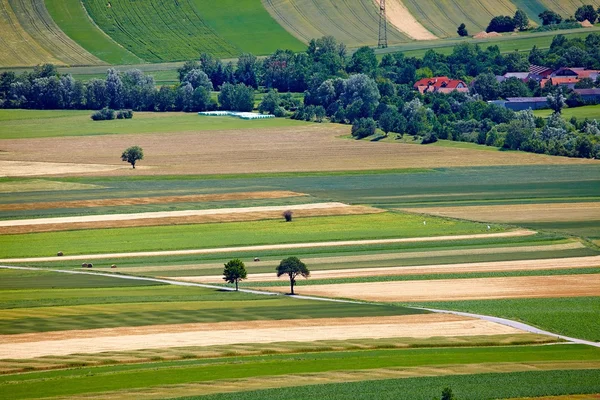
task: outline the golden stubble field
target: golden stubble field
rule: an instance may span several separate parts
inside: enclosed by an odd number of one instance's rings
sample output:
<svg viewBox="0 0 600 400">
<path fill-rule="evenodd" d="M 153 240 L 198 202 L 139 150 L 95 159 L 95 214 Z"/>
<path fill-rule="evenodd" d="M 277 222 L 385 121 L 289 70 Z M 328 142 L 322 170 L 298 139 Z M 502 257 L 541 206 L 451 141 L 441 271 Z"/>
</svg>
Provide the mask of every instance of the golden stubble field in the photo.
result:
<svg viewBox="0 0 600 400">
<path fill-rule="evenodd" d="M 514 152 L 498 152 L 393 143 L 358 141 L 340 138 L 349 134 L 349 126 L 317 123 L 299 127 L 192 132 L 181 132 L 109 135 L 31 139 L 9 139 L 0 141 L 0 176 L 65 175 L 139 175 L 206 174 L 315 171 L 365 170 L 405 168 L 428 168 L 462 166 L 598 163 L 596 161 Z M 121 152 L 131 145 L 140 145 L 144 150 L 145 157 L 134 170 L 120 159 Z M 9 164 L 15 161 L 23 163 L 17 169 Z"/>
</svg>

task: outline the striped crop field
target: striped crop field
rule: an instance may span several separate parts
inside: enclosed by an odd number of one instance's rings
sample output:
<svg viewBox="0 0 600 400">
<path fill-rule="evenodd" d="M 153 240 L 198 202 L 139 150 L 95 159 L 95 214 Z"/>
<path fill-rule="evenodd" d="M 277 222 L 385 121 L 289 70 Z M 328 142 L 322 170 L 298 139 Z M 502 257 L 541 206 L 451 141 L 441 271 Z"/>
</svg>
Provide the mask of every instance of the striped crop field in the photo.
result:
<svg viewBox="0 0 600 400">
<path fill-rule="evenodd" d="M 28 32 L 37 43 L 65 64 L 70 65 L 93 65 L 104 64 L 101 60 L 90 53 L 75 42 L 66 35 L 53 20 L 47 10 L 43 0 L 9 0 L 9 3 L 22 27 Z"/>
<path fill-rule="evenodd" d="M 465 23 L 468 30 L 472 35 L 485 29 L 494 16 L 503 15 L 513 15 L 516 10 L 515 4 L 508 0 L 446 0 L 442 1 L 434 0 L 404 0 L 404 3 L 413 16 L 430 31 L 437 36 L 442 38 L 445 37 L 457 36 L 457 28 L 461 23 Z"/>
<path fill-rule="evenodd" d="M 338 1 L 330 0 L 262 0 L 263 4 L 275 19 L 291 33 L 302 41 L 307 42 L 314 38 L 330 35 L 351 47 L 356 47 L 368 45 L 372 46 L 377 43 L 378 33 L 379 10 L 373 0 L 342 0 Z M 388 24 L 388 40 L 390 44 L 402 43 L 411 40 Z"/>
<path fill-rule="evenodd" d="M 33 65 L 47 62 L 54 63 L 58 65 L 65 65 L 59 60 L 43 48 L 28 34 L 20 23 L 11 6 L 7 0 L 0 0 L 0 65 L 4 67 L 13 67 Z"/>
<path fill-rule="evenodd" d="M 132 64 L 144 62 L 144 61 L 115 42 L 94 24 L 87 14 L 85 9 L 79 0 L 45 0 L 44 2 L 48 12 L 54 21 L 65 34 L 96 57 L 110 64 Z"/>
<path fill-rule="evenodd" d="M 584 5 L 593 5 L 596 9 L 596 7 L 600 6 L 600 1 L 596 0 L 538 0 L 548 9 L 550 9 L 560 14 L 564 17 L 569 17 L 573 15 L 578 8 Z"/>
</svg>

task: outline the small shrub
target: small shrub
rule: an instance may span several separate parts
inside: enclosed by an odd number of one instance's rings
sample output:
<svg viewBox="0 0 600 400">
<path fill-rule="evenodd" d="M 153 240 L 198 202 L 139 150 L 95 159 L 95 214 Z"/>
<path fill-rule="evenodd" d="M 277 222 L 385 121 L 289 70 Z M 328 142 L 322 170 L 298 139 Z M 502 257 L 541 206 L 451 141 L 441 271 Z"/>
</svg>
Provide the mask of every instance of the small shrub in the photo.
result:
<svg viewBox="0 0 600 400">
<path fill-rule="evenodd" d="M 371 118 L 361 118 L 354 121 L 352 126 L 351 133 L 353 137 L 357 139 L 361 139 L 371 135 L 375 134 L 377 125 L 375 121 Z"/>
<path fill-rule="evenodd" d="M 293 212 L 290 210 L 286 210 L 288 211 L 284 211 L 283 214 L 282 214 L 285 219 L 286 222 L 291 222 L 293 218 Z"/>
<path fill-rule="evenodd" d="M 65 254 L 61 251 L 58 251 L 57 254 L 57 256 L 62 256 Z"/>
<path fill-rule="evenodd" d="M 273 115 L 278 118 L 284 117 L 286 116 L 286 112 L 284 108 L 280 106 L 277 106 L 274 110 Z"/>
</svg>

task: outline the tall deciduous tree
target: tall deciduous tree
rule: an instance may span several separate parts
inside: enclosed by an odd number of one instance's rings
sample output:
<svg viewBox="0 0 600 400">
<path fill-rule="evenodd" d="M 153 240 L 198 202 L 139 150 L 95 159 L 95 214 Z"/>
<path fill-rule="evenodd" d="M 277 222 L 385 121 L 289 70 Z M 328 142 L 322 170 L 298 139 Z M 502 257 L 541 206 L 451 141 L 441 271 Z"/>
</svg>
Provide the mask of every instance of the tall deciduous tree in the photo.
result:
<svg viewBox="0 0 600 400">
<path fill-rule="evenodd" d="M 296 257 L 290 257 L 281 261 L 279 265 L 276 269 L 277 277 L 284 275 L 288 275 L 290 282 L 291 290 L 291 294 L 294 295 L 294 287 L 296 282 L 296 278 L 299 276 L 306 278 L 310 275 L 310 272 L 305 264 Z"/>
<path fill-rule="evenodd" d="M 527 30 L 529 27 L 529 19 L 527 15 L 523 10 L 519 9 L 518 9 L 515 14 L 513 18 L 513 20 L 515 27 L 521 31 Z"/>
<path fill-rule="evenodd" d="M 458 35 L 462 37 L 464 37 L 468 36 L 468 31 L 465 24 L 463 23 L 461 23 L 458 28 L 457 31 Z"/>
<path fill-rule="evenodd" d="M 135 169 L 135 165 L 138 160 L 142 160 L 144 156 L 142 148 L 138 146 L 132 146 L 123 151 L 122 156 L 121 154 L 122 161 L 126 161 L 132 165 L 133 169 Z"/>
<path fill-rule="evenodd" d="M 233 259 L 224 265 L 223 278 L 227 283 L 235 283 L 236 291 L 238 291 L 238 283 L 247 277 L 247 272 L 244 263 L 239 259 Z"/>
<path fill-rule="evenodd" d="M 598 18 L 598 14 L 595 8 L 591 5 L 584 5 L 580 7 L 576 10 L 575 16 L 576 20 L 581 22 L 587 20 L 591 23 L 594 24 Z"/>
</svg>

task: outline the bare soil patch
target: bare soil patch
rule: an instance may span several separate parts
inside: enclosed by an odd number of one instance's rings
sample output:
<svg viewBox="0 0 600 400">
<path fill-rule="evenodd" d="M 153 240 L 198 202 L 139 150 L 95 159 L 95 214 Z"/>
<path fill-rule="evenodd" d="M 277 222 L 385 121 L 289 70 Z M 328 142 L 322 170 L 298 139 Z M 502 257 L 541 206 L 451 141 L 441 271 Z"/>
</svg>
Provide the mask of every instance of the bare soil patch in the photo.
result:
<svg viewBox="0 0 600 400">
<path fill-rule="evenodd" d="M 400 0 L 394 0 L 386 2 L 386 16 L 388 20 L 397 30 L 416 40 L 434 40 L 438 38 L 417 21 L 415 17 L 410 12 Z M 379 7 L 379 0 L 374 0 L 375 4 Z"/>
<path fill-rule="evenodd" d="M 592 257 L 566 258 L 541 260 L 528 260 L 435 265 L 429 265 L 410 267 L 384 267 L 326 270 L 311 272 L 311 279 L 327 279 L 380 276 L 393 276 L 423 274 L 432 274 L 499 271 L 532 270 L 560 269 L 565 268 L 587 268 L 591 266 L 600 266 L 600 256 Z M 575 249 L 585 247 L 579 242 L 558 245 L 489 249 L 453 250 L 433 252 L 420 252 L 397 254 L 380 254 L 360 256 L 337 257 L 323 258 L 302 259 L 306 264 L 317 263 L 336 263 L 412 258 L 418 255 L 425 257 L 452 255 L 481 254 L 497 254 L 499 249 L 503 252 L 528 251 L 543 251 Z M 221 267 L 221 264 L 208 264 L 199 266 L 143 267 L 122 268 L 121 272 L 146 272 L 196 268 L 200 270 L 204 269 Z M 198 283 L 222 283 L 222 275 L 215 276 L 192 276 L 163 278 Z M 270 273 L 251 273 L 243 282 L 261 282 L 286 281 L 285 277 L 278 278 Z M 276 263 L 258 262 L 251 266 L 261 266 L 276 265 Z"/>
<path fill-rule="evenodd" d="M 320 340 L 342 340 L 372 338 L 464 336 L 516 334 L 522 331 L 502 325 L 481 320 L 442 314 L 409 315 L 411 316 L 355 318 L 266 321 L 228 322 L 208 324 L 191 324 L 105 329 L 82 331 L 70 331 L 0 336 L 0 359 L 21 359 L 55 355 L 66 355 L 76 353 L 97 353 L 109 351 L 195 346 L 205 346 L 244 343 L 271 343 L 280 342 L 284 337 L 286 341 L 309 342 Z"/>
<path fill-rule="evenodd" d="M 128 220 L 117 220 L 93 222 L 76 222 L 65 224 L 55 224 L 33 225 L 14 226 L 0 227 L 0 234 L 15 234 L 47 232 L 69 230 L 77 230 L 132 227 L 174 225 L 181 225 L 228 222 L 243 222 L 282 218 L 281 211 L 258 211 L 252 212 L 225 214 L 202 215 L 177 217 L 152 218 Z M 374 214 L 386 211 L 368 206 L 345 206 L 343 207 L 319 208 L 294 210 L 294 218 L 329 216 Z"/>
<path fill-rule="evenodd" d="M 101 173 L 118 170 L 124 167 L 120 165 L 96 164 L 77 164 L 64 161 L 48 162 L 36 162 L 31 160 L 25 161 L 0 161 L 0 177 L 16 177 L 31 176 L 54 175 L 86 174 Z"/>
<path fill-rule="evenodd" d="M 278 199 L 282 198 L 306 196 L 306 194 L 289 191 L 264 191 L 260 192 L 247 192 L 193 195 L 171 196 L 144 197 L 112 199 L 102 199 L 56 202 L 19 203 L 9 204 L 0 204 L 0 211 L 35 210 L 63 208 L 88 208 L 112 206 L 123 206 L 178 203 L 191 202 L 208 202 L 227 201 L 246 200 L 269 199 Z M 56 182 L 59 189 L 63 184 L 65 187 L 76 186 L 88 186 L 93 187 L 93 185 L 86 185 Z M 0 191 L 1 191 L 4 184 L 0 184 Z"/>
<path fill-rule="evenodd" d="M 53 173 L 67 175 L 121 175 L 125 176 L 248 173 L 276 172 L 365 170 L 403 168 L 426 168 L 464 166 L 598 163 L 594 160 L 551 156 L 520 152 L 493 152 L 470 149 L 457 149 L 433 146 L 420 146 L 409 144 L 343 140 L 338 137 L 350 134 L 350 127 L 334 124 L 313 124 L 304 126 L 289 128 L 257 129 L 193 132 L 168 132 L 155 134 L 87 136 L 28 139 L 9 139 L 1 141 L 3 148 L 9 152 L 3 159 L 23 162 L 70 163 L 74 160 L 83 160 L 93 166 L 85 170 L 50 170 L 42 165 L 36 170 L 29 169 L 31 175 Z M 115 153 L 115 149 L 125 149 L 133 143 L 144 148 L 145 158 L 135 170 L 115 161 L 120 153 Z M 86 166 L 69 164 L 74 168 Z"/>
<path fill-rule="evenodd" d="M 600 275 L 590 275 L 543 276 L 529 277 L 487 278 L 465 279 L 452 279 L 421 281 L 410 281 L 367 283 L 358 283 L 327 285 L 302 286 L 298 291 L 303 295 L 307 295 L 357 299 L 369 301 L 395 302 L 445 301 L 487 299 L 519 298 L 571 297 L 590 296 L 600 296 Z M 287 292 L 290 288 L 282 287 L 264 288 L 263 289 L 282 292 Z"/>
<path fill-rule="evenodd" d="M 420 208 L 402 209 L 403 211 L 479 221 L 494 222 L 509 222 L 513 223 L 524 222 L 555 222 L 600 220 L 600 202 L 586 202 L 584 203 L 565 203 L 498 205 L 482 206 L 447 207 L 438 207 Z"/>
</svg>

